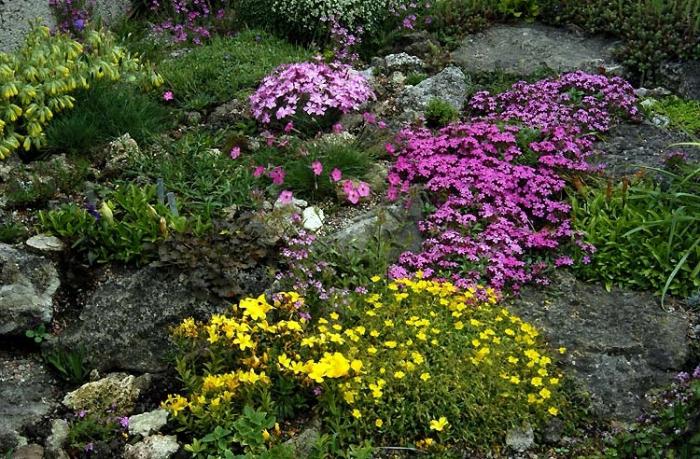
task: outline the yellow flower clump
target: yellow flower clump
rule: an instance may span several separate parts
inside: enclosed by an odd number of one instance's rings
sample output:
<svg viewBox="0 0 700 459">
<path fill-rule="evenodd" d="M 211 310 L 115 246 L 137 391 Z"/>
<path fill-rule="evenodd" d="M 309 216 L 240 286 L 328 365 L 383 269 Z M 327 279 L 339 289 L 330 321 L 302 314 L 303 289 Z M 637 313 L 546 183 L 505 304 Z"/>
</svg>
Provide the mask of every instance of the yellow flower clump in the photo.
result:
<svg viewBox="0 0 700 459">
<path fill-rule="evenodd" d="M 190 411 L 198 417 L 217 400 L 217 405 L 234 400 L 251 386 L 269 384 L 271 375 L 282 374 L 298 382 L 300 391 L 321 387 L 323 394 L 335 394 L 346 407 L 344 420 L 358 441 L 373 438 L 428 447 L 433 442 L 431 435 L 445 441 L 458 441 L 478 445 L 499 441 L 507 425 L 526 421 L 534 423 L 559 414 L 563 401 L 559 388 L 560 376 L 539 340 L 537 329 L 498 305 L 497 293 L 490 289 L 473 288 L 462 291 L 450 283 L 419 278 L 401 279 L 384 284 L 375 280 L 369 294 L 353 296 L 349 304 L 311 322 L 294 319 L 294 305 L 304 301 L 295 292 L 283 293 L 284 300 L 271 305 L 263 297 L 243 299 L 231 315 L 214 315 L 208 323 L 198 324 L 188 318 L 175 331 L 175 335 L 186 340 L 205 340 L 209 347 L 223 346 L 228 352 L 227 361 L 234 365 L 218 373 L 199 376 L 190 397 L 172 396 L 163 404 L 176 418 Z M 327 398 L 322 395 L 318 400 L 322 414 Z"/>
</svg>

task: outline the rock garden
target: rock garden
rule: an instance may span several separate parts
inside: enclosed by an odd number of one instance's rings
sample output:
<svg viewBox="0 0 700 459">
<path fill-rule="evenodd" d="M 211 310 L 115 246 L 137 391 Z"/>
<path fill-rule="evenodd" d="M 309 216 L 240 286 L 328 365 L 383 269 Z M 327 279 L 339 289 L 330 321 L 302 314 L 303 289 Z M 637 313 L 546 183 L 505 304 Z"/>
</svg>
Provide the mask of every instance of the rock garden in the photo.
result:
<svg viewBox="0 0 700 459">
<path fill-rule="evenodd" d="M 0 55 L 0 457 L 21 459 L 316 458 L 700 458 L 700 1 L 404 0 L 137 0 L 108 3 L 85 0 L 46 0 L 44 18 L 0 1 L 2 38 L 18 13 L 33 19 L 19 25 L 23 37 L 2 44 Z"/>
</svg>

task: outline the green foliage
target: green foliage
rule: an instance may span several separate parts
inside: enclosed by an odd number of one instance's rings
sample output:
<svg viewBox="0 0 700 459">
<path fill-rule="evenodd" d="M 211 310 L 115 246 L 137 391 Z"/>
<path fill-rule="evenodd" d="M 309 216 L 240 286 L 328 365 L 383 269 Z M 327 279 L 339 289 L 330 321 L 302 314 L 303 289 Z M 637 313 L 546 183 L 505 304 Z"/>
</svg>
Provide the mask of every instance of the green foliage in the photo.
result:
<svg viewBox="0 0 700 459">
<path fill-rule="evenodd" d="M 660 100 L 651 107 L 652 111 L 668 117 L 672 127 L 683 131 L 696 138 L 700 137 L 700 101 L 694 100 L 686 100 L 676 97 L 670 97 Z"/>
<path fill-rule="evenodd" d="M 605 458 L 624 458 L 633 457 L 641 459 L 672 458 L 693 458 L 700 457 L 700 379 L 696 379 L 686 383 L 676 383 L 673 388 L 654 401 L 652 414 L 644 417 L 643 421 L 634 425 L 628 430 L 621 433 L 614 438 L 605 453 Z"/>
<path fill-rule="evenodd" d="M 85 255 L 90 263 L 102 263 L 113 261 L 144 263 L 152 259 L 155 254 L 155 245 L 169 236 L 170 232 L 180 233 L 188 229 L 188 221 L 178 214 L 173 202 L 167 206 L 163 200 L 156 201 L 156 186 L 140 187 L 131 184 L 118 187 L 102 202 L 98 212 L 70 204 L 59 209 L 39 213 L 41 229 L 68 240 L 74 250 Z"/>
<path fill-rule="evenodd" d="M 4 223 L 0 224 L 0 242 L 5 243 L 11 244 L 17 242 L 26 236 L 28 232 L 26 228 L 22 225 L 17 223 L 9 222 L 11 223 Z"/>
<path fill-rule="evenodd" d="M 325 198 L 335 198 L 337 194 L 337 184 L 331 181 L 329 175 L 333 169 L 337 168 L 342 171 L 342 179 L 362 179 L 369 171 L 376 153 L 370 149 L 361 148 L 360 144 L 329 140 L 330 141 L 311 141 L 298 146 L 293 146 L 280 154 L 280 149 L 263 148 L 253 155 L 253 161 L 257 164 L 272 164 L 281 166 L 286 172 L 284 188 L 294 192 L 295 196 L 316 201 Z M 323 170 L 321 175 L 316 176 L 312 170 L 311 166 L 314 161 L 322 162 Z"/>
<path fill-rule="evenodd" d="M 79 454 L 85 451 L 85 447 L 90 443 L 103 442 L 108 442 L 116 436 L 119 426 L 115 418 L 104 414 L 88 412 L 82 417 L 77 417 L 69 422 L 69 429 L 66 444 L 70 449 L 76 450 Z"/>
<path fill-rule="evenodd" d="M 216 218 L 222 209 L 232 206 L 248 207 L 252 206 L 251 192 L 256 182 L 252 175 L 252 169 L 241 167 L 241 162 L 232 160 L 226 150 L 222 152 L 215 149 L 226 143 L 226 133 L 218 133 L 213 135 L 204 130 L 196 130 L 185 133 L 182 138 L 174 142 L 165 143 L 162 147 L 132 158 L 127 176 L 144 177 L 153 181 L 162 179 L 166 187 L 176 193 L 182 205 L 190 214 L 199 216 L 205 221 Z"/>
<path fill-rule="evenodd" d="M 533 19 L 538 16 L 539 12 L 538 0 L 499 0 L 497 6 L 497 10 L 506 17 L 511 16 L 515 18 L 522 18 Z"/>
<path fill-rule="evenodd" d="M 587 0 L 563 2 L 556 0 L 540 0 L 541 16 L 548 21 L 557 24 L 573 23 L 582 27 L 589 33 L 606 33 L 620 38 L 622 43 L 617 52 L 617 57 L 635 77 L 641 83 L 657 81 L 660 76 L 660 67 L 663 62 L 700 58 L 700 0 L 620 0 L 613 2 L 606 0 Z"/>
<path fill-rule="evenodd" d="M 452 106 L 449 102 L 438 98 L 432 98 L 428 103 L 425 112 L 426 125 L 431 128 L 440 128 L 445 126 L 454 121 L 459 120 L 459 111 Z"/>
<path fill-rule="evenodd" d="M 162 83 L 161 77 L 143 66 L 138 59 L 131 57 L 128 52 L 115 44 L 113 36 L 107 32 L 93 31 L 86 32 L 84 45 L 62 34 L 51 35 L 48 28 L 35 23 L 30 31 L 22 48 L 14 54 L 0 53 L 0 160 L 21 147 L 26 151 L 45 145 L 44 128 L 58 112 L 74 107 L 74 99 L 70 94 L 80 88 L 87 88 L 92 81 L 104 78 L 115 81 L 121 79 L 125 81 L 157 86 Z"/>
<path fill-rule="evenodd" d="M 148 142 L 152 136 L 168 128 L 168 109 L 133 85 L 101 82 L 88 89 L 77 93 L 75 103 L 76 109 L 56 118 L 46 130 L 47 146 L 50 150 L 77 153 L 87 152 L 128 132 L 137 143 L 142 145 Z"/>
<path fill-rule="evenodd" d="M 406 77 L 405 84 L 409 86 L 417 85 L 418 84 L 428 78 L 428 75 L 424 73 L 420 72 L 410 72 Z"/>
<path fill-rule="evenodd" d="M 34 340 L 34 342 L 38 344 L 44 341 L 49 334 L 47 332 L 44 324 L 40 324 L 39 326 L 34 329 L 26 330 L 24 335 L 29 338 Z"/>
<path fill-rule="evenodd" d="M 58 373 L 63 380 L 74 386 L 82 384 L 87 378 L 89 374 L 89 370 L 84 363 L 87 355 L 87 350 L 83 347 L 73 350 L 62 348 L 57 348 L 45 354 L 44 358 Z"/>
<path fill-rule="evenodd" d="M 269 272 L 276 253 L 277 236 L 269 234 L 269 230 L 260 217 L 253 214 L 244 214 L 237 217 L 213 222 L 211 229 L 201 236 L 190 232 L 175 235 L 159 247 L 160 264 L 178 266 L 180 270 L 188 273 L 187 280 L 191 287 L 206 294 L 213 293 L 226 298 L 238 297 L 266 288 L 270 280 Z"/>
<path fill-rule="evenodd" d="M 233 459 L 291 459 L 295 457 L 293 449 L 286 445 L 276 445 L 268 448 L 267 443 L 270 437 L 269 431 L 276 425 L 275 417 L 269 417 L 266 412 L 256 410 L 249 406 L 245 406 L 241 415 L 232 425 L 232 430 L 218 426 L 211 432 L 200 439 L 194 439 L 192 443 L 185 446 L 185 450 L 191 453 L 194 458 L 199 457 Z M 243 454 L 234 454 L 231 448 L 233 444 L 243 449 Z"/>
<path fill-rule="evenodd" d="M 183 56 L 166 60 L 161 63 L 160 70 L 174 93 L 176 102 L 185 109 L 200 109 L 229 101 L 234 98 L 244 96 L 251 92 L 264 77 L 280 64 L 306 60 L 310 57 L 310 53 L 301 47 L 295 46 L 261 31 L 250 30 L 242 32 L 234 37 L 215 37 L 208 43 L 193 49 Z"/>
<path fill-rule="evenodd" d="M 574 228 L 586 232 L 585 240 L 595 246 L 596 250 L 589 265 L 577 264 L 575 269 L 580 276 L 586 279 L 603 281 L 608 290 L 614 285 L 654 290 L 663 296 L 668 292 L 680 296 L 688 296 L 700 287 L 700 183 L 700 166 L 686 165 L 676 172 L 652 169 L 664 178 L 667 184 L 658 184 L 648 177 L 636 178 L 630 182 L 627 178 L 617 185 L 600 183 L 584 192 L 583 197 L 577 194 L 571 195 Z"/>
</svg>

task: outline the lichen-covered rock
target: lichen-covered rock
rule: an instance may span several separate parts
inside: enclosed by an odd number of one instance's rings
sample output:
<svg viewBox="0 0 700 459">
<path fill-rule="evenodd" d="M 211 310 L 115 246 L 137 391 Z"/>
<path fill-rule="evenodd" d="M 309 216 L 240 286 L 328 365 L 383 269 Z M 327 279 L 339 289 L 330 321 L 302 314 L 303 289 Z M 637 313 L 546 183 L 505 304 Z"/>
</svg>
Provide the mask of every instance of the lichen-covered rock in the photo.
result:
<svg viewBox="0 0 700 459">
<path fill-rule="evenodd" d="M 53 297 L 60 285 L 60 280 L 57 272 L 52 262 L 44 257 L 28 253 L 9 245 L 0 243 L 0 335 L 10 334 L 15 335 L 22 334 L 28 329 L 34 328 L 41 323 L 47 324 L 53 319 Z"/>
<path fill-rule="evenodd" d="M 679 312 L 665 311 L 652 294 L 615 288 L 609 293 L 601 286 L 580 282 L 567 273 L 560 273 L 555 280 L 556 290 L 551 292 L 533 287 L 523 289 L 521 298 L 512 305 L 515 312 L 538 327 L 553 347 L 564 347 L 568 350 L 564 359 L 565 368 L 590 394 L 593 408 L 600 416 L 625 421 L 634 420 L 645 404 L 644 394 L 651 389 L 668 384 L 676 373 L 683 368 L 690 354 L 687 336 L 689 327 L 688 317 Z"/>
<path fill-rule="evenodd" d="M 51 424 L 51 432 L 45 443 L 45 454 L 48 459 L 62 459 L 68 457 L 63 449 L 68 437 L 70 429 L 68 422 L 63 419 L 54 419 Z"/>
<path fill-rule="evenodd" d="M 451 65 L 438 74 L 424 80 L 414 86 L 410 86 L 406 87 L 398 99 L 398 105 L 407 110 L 418 112 L 424 111 L 431 99 L 437 98 L 446 101 L 457 110 L 462 111 L 466 99 L 467 91 L 466 78 L 461 69 Z"/>
<path fill-rule="evenodd" d="M 35 359 L 8 355 L 4 350 L 0 352 L 0 451 L 6 451 L 19 445 L 22 440 L 20 434 L 24 427 L 37 423 L 56 408 L 61 394 L 57 382 L 51 375 L 48 369 L 41 361 Z"/>
<path fill-rule="evenodd" d="M 41 235 L 36 235 L 30 238 L 25 242 L 27 246 L 37 251 L 42 252 L 60 252 L 64 250 L 66 246 L 61 240 L 54 236 L 39 234 Z"/>
<path fill-rule="evenodd" d="M 138 377 L 124 373 L 113 373 L 101 379 L 87 383 L 66 395 L 63 400 L 63 404 L 74 411 L 83 410 L 94 412 L 103 412 L 110 408 L 119 414 L 131 412 L 142 390 L 146 389 L 150 378 L 142 376 Z"/>
<path fill-rule="evenodd" d="M 477 73 L 501 71 L 513 75 L 529 75 L 544 67 L 560 72 L 578 70 L 596 71 L 600 67 L 616 67 L 612 57 L 612 49 L 616 43 L 596 38 L 581 36 L 557 28 L 527 24 L 512 26 L 503 25 L 490 28 L 483 32 L 465 37 L 461 45 L 452 54 L 452 61 L 469 73 Z"/>
<path fill-rule="evenodd" d="M 129 417 L 129 422 L 128 427 L 130 435 L 139 435 L 144 437 L 157 432 L 167 423 L 169 413 L 165 410 L 160 408 L 158 409 Z"/>
<path fill-rule="evenodd" d="M 425 67 L 424 61 L 417 57 L 404 52 L 400 53 L 387 55 L 383 58 L 376 58 L 372 60 L 372 65 L 379 68 L 387 74 L 390 74 L 396 72 L 408 73 L 422 71 Z"/>
<path fill-rule="evenodd" d="M 154 435 L 145 438 L 144 440 L 133 445 L 126 445 L 124 455 L 124 459 L 167 459 L 173 456 L 179 449 L 179 445 L 175 436 Z"/>
<path fill-rule="evenodd" d="M 76 322 L 71 323 L 52 345 L 75 349 L 85 347 L 88 366 L 103 371 L 129 371 L 155 373 L 166 370 L 168 352 L 171 347 L 169 328 L 189 316 L 203 318 L 224 309 L 226 305 L 222 303 L 215 306 L 199 297 L 187 284 L 185 275 L 150 267 L 134 271 L 115 273 L 105 280 L 86 298 L 85 305 Z"/>
</svg>

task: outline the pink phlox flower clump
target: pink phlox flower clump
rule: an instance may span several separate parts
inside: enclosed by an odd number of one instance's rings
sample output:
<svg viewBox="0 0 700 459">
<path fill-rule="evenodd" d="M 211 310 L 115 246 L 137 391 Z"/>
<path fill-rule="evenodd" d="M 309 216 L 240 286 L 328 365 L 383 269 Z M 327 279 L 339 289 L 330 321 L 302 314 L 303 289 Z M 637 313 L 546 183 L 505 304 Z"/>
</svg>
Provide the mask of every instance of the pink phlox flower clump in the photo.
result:
<svg viewBox="0 0 700 459">
<path fill-rule="evenodd" d="M 260 86 L 250 98 L 251 112 L 256 119 L 264 124 L 287 119 L 302 112 L 308 115 L 322 117 L 332 110 L 343 114 L 357 109 L 366 102 L 376 98 L 366 78 L 348 65 L 338 63 L 328 64 L 317 62 L 304 62 L 306 63 L 286 64 L 279 67 L 263 80 Z"/>
<path fill-rule="evenodd" d="M 389 273 L 394 277 L 419 270 L 449 277 L 461 287 L 487 280 L 493 287 L 501 289 L 508 285 L 515 290 L 527 282 L 547 283 L 546 272 L 553 267 L 568 266 L 573 262 L 569 257 L 559 255 L 553 263 L 546 261 L 573 240 L 584 250 L 588 249 L 573 230 L 569 219 L 570 207 L 561 197 L 565 184 L 560 172 L 585 171 L 590 169 L 586 159 L 592 154 L 592 138 L 586 134 L 592 130 L 604 131 L 609 128 L 616 114 L 637 116 L 634 96 L 629 85 L 623 80 L 574 72 L 555 79 L 531 84 L 517 83 L 511 91 L 498 96 L 478 94 L 470 105 L 483 113 L 482 118 L 469 123 L 453 124 L 435 133 L 427 129 L 406 128 L 397 135 L 396 160 L 388 175 L 388 197 L 393 200 L 408 192 L 413 184 L 420 184 L 431 194 L 435 209 L 418 227 L 427 236 L 419 253 L 404 252 Z M 559 97 L 575 91 L 575 102 Z"/>
</svg>

